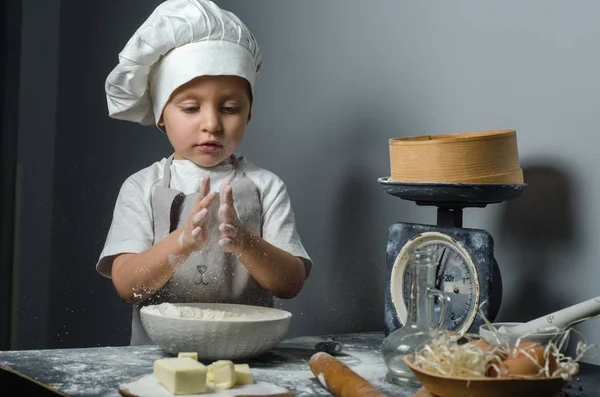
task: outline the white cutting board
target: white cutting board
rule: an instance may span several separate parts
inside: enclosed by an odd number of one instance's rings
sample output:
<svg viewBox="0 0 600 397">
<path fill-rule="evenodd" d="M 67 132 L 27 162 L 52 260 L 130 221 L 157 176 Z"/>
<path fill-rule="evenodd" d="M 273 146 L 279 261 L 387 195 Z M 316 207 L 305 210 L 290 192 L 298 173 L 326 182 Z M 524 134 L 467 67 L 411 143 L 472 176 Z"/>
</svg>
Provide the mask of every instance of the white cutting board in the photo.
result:
<svg viewBox="0 0 600 397">
<path fill-rule="evenodd" d="M 287 393 L 286 389 L 271 383 L 257 382 L 247 385 L 239 385 L 231 389 L 214 391 L 212 382 L 207 382 L 207 389 L 206 393 L 189 395 L 178 395 L 178 397 L 234 397 L 240 395 L 263 395 Z M 124 382 L 119 387 L 119 392 L 125 396 L 130 397 L 172 397 L 174 395 L 161 385 L 156 377 L 152 374 L 148 374 L 138 378 Z"/>
</svg>

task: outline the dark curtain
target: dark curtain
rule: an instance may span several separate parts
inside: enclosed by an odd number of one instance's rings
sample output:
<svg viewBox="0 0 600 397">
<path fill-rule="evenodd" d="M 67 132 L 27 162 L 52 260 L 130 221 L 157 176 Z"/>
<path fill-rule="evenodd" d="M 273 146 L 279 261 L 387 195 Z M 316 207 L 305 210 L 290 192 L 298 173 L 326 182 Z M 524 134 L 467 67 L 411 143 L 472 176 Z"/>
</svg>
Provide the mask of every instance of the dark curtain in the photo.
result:
<svg viewBox="0 0 600 397">
<path fill-rule="evenodd" d="M 15 198 L 15 185 L 17 166 L 18 108 L 20 53 L 21 0 L 5 0 L 0 7 L 0 122 L 0 150 L 1 156 L 0 183 L 1 187 L 0 202 L 0 350 L 9 350 L 11 345 L 11 329 L 13 282 L 13 260 Z"/>
</svg>

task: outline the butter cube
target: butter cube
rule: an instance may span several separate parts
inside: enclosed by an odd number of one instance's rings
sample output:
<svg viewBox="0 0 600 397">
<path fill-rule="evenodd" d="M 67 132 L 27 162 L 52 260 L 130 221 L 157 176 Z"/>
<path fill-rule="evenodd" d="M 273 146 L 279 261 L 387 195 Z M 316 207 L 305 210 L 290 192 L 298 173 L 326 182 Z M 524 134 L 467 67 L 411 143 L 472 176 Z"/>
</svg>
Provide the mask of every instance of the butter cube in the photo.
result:
<svg viewBox="0 0 600 397">
<path fill-rule="evenodd" d="M 226 360 L 220 360 L 212 363 L 210 366 L 209 372 L 211 372 L 215 390 L 220 390 L 231 389 L 235 385 L 236 381 L 236 374 L 234 365 L 232 361 Z"/>
<path fill-rule="evenodd" d="M 176 395 L 187 394 L 198 394 L 206 392 L 206 376 L 207 370 L 205 366 L 201 363 L 188 357 L 171 357 L 155 360 L 153 364 L 153 373 L 162 386 L 166 388 L 171 393 Z"/>
<path fill-rule="evenodd" d="M 178 355 L 178 357 L 188 357 L 193 359 L 197 361 L 198 359 L 198 354 L 195 352 L 179 352 Z"/>
<path fill-rule="evenodd" d="M 234 367 L 236 375 L 236 385 L 240 385 L 253 384 L 253 376 L 251 372 L 250 373 L 250 368 L 248 364 L 234 364 Z"/>
</svg>

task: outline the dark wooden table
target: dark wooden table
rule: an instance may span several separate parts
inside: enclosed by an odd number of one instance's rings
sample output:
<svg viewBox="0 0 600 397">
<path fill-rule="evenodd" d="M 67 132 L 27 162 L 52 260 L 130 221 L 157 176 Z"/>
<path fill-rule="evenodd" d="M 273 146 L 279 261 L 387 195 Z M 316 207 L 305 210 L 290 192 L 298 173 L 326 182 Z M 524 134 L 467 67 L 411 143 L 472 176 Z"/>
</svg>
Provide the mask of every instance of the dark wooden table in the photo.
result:
<svg viewBox="0 0 600 397">
<path fill-rule="evenodd" d="M 123 346 L 71 349 L 25 350 L 0 352 L 0 383 L 18 388 L 16 395 L 57 396 L 98 396 L 121 397 L 117 387 L 125 381 L 152 372 L 152 362 L 169 354 L 156 346 Z M 249 361 L 255 380 L 272 383 L 286 388 L 298 397 L 331 396 L 317 381 L 310 370 L 308 363 L 310 358 L 315 352 L 315 343 L 322 341 L 323 337 L 300 337 L 285 340 L 268 353 Z M 336 335 L 335 339 L 343 344 L 342 354 L 338 358 L 389 396 L 412 397 L 418 389 L 402 387 L 391 384 L 385 380 L 386 368 L 380 356 L 380 346 L 384 337 L 383 333 L 357 333 L 359 334 Z M 565 391 L 571 396 L 590 397 L 600 397 L 600 367 L 582 362 L 580 372 Z"/>
</svg>

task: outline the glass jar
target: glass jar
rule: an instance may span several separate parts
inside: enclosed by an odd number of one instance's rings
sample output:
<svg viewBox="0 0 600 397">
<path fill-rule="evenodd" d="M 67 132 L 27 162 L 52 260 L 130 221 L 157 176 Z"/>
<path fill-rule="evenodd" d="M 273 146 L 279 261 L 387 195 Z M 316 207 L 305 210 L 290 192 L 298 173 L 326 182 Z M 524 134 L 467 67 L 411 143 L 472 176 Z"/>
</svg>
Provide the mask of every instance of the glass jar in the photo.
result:
<svg viewBox="0 0 600 397">
<path fill-rule="evenodd" d="M 441 291 L 435 289 L 435 284 L 437 260 L 437 252 L 431 248 L 423 247 L 413 251 L 410 255 L 407 264 L 409 272 L 409 298 L 406 323 L 391 333 L 384 339 L 381 350 L 382 357 L 388 369 L 386 377 L 388 381 L 405 386 L 417 387 L 421 385 L 403 360 L 405 356 L 418 351 L 426 344 L 445 323 L 450 302 L 450 298 Z M 434 300 L 437 296 L 441 307 L 439 319 L 436 325 L 434 318 Z"/>
</svg>

